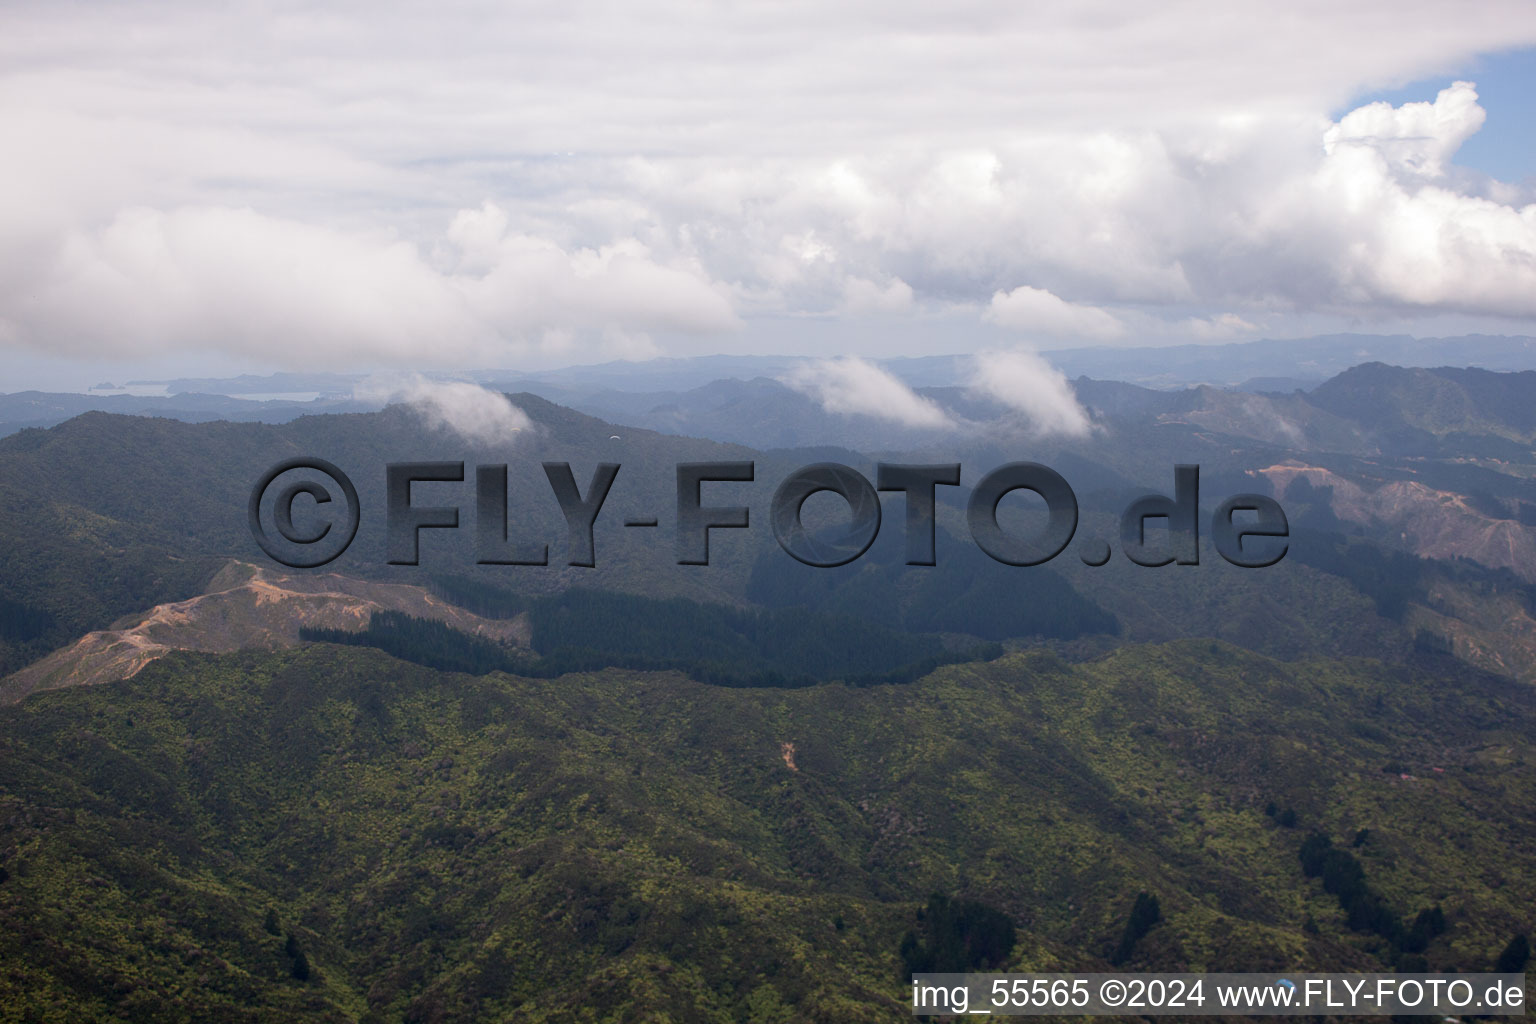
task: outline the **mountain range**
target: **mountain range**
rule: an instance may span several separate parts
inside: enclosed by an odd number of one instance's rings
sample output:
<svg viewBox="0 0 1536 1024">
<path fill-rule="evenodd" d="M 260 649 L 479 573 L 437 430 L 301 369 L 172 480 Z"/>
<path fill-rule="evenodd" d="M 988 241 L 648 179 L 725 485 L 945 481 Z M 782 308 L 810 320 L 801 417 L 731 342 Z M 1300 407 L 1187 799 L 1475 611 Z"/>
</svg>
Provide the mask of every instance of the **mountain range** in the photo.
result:
<svg viewBox="0 0 1536 1024">
<path fill-rule="evenodd" d="M 837 414 L 771 377 L 618 393 L 560 381 L 564 400 L 510 393 L 527 424 L 514 433 L 466 435 L 408 405 L 252 422 L 90 412 L 0 439 L 0 1020 L 254 1021 L 876 1021 L 909 1019 L 904 978 L 919 964 L 1005 970 L 1485 970 L 1535 925 L 1536 645 L 1536 372 L 1362 363 L 1302 391 L 1263 392 L 1078 378 L 1072 387 L 1096 425 L 1085 437 L 1044 436 L 951 381 L 919 388 L 966 429 L 904 430 Z M 938 488 L 935 566 L 905 565 L 903 497 L 886 494 L 880 533 L 862 558 L 835 569 L 801 566 L 774 539 L 768 508 L 778 483 L 802 466 L 831 460 L 875 478 L 877 462 L 962 463 L 961 486 Z M 1290 522 L 1287 557 L 1270 569 L 1244 570 L 1218 558 L 1203 524 L 1199 564 L 1143 568 L 1122 557 L 1119 515 L 1138 495 L 1172 492 L 1174 465 L 1200 464 L 1200 523 L 1229 495 L 1252 490 L 1279 500 Z M 245 510 L 252 485 L 278 460 L 309 454 L 335 463 L 357 484 L 362 526 L 344 556 L 314 571 L 277 566 L 251 540 Z M 965 516 L 971 489 L 993 466 L 1040 461 L 1069 479 L 1081 509 L 1072 545 L 1046 565 L 1007 567 L 981 553 Z M 709 484 L 708 503 L 750 507 L 750 529 L 713 531 L 709 566 L 679 565 L 673 540 L 678 462 L 753 461 L 753 481 Z M 413 503 L 458 505 L 460 529 L 422 531 L 420 566 L 389 564 L 384 523 L 386 462 L 464 461 L 468 481 L 417 484 Z M 474 467 L 507 465 L 509 534 L 549 546 L 549 566 L 475 564 Z M 621 464 L 594 530 L 595 567 L 567 566 L 567 529 L 541 464 L 568 461 L 583 493 L 598 463 Z M 1031 529 L 1039 513 L 1010 497 L 999 513 L 1008 529 Z M 816 498 L 805 507 L 811 532 L 835 527 L 842 513 Z M 1116 550 L 1103 567 L 1081 559 L 1101 539 Z"/>
<path fill-rule="evenodd" d="M 1256 393 L 1285 393 L 1309 389 L 1352 367 L 1371 362 L 1424 367 L 1470 367 L 1496 371 L 1536 370 L 1536 338 L 1474 335 L 1440 338 L 1364 335 L 1331 335 L 1225 344 L 1066 349 L 1043 351 L 1044 360 L 1071 378 L 1173 391 L 1205 386 Z M 385 405 L 393 377 L 376 382 L 362 373 L 286 373 L 128 382 L 131 392 L 104 382 L 83 394 L 28 391 L 0 395 L 0 436 L 28 427 L 53 425 L 87 410 L 162 416 L 194 422 L 216 419 L 281 423 L 303 414 L 374 411 Z M 540 371 L 484 369 L 451 376 L 515 392 L 529 392 L 580 410 L 633 423 L 646 413 L 691 415 L 697 405 L 718 406 L 734 384 L 782 380 L 811 357 L 716 355 L 617 362 Z M 976 373 L 969 355 L 881 358 L 876 364 L 914 388 L 965 388 Z"/>
</svg>

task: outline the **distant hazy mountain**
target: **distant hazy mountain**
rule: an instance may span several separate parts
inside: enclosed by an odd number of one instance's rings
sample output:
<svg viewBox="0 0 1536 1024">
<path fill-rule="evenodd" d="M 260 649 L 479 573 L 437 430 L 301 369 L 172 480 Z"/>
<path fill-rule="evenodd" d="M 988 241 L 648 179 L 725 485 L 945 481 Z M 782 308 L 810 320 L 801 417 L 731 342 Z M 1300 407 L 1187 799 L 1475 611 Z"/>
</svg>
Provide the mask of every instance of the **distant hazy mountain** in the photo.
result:
<svg viewBox="0 0 1536 1024">
<path fill-rule="evenodd" d="M 698 387 L 722 379 L 749 379 L 762 376 L 777 377 L 804 361 L 805 357 L 791 356 L 722 355 L 690 357 L 669 357 L 638 361 L 622 361 L 533 372 L 510 369 L 477 371 L 473 376 L 483 383 L 516 382 L 521 390 L 539 390 L 529 384 L 550 385 L 583 391 L 606 389 L 637 392 L 684 390 Z"/>
<path fill-rule="evenodd" d="M 818 401 L 771 378 L 759 377 L 749 380 L 721 379 L 684 391 L 631 393 L 609 390 L 586 394 L 567 390 L 549 391 L 537 384 L 529 386 L 542 396 L 588 413 L 666 433 L 707 438 L 763 448 L 783 448 L 834 445 L 861 450 L 888 451 L 919 447 L 943 438 L 944 432 L 926 428 L 909 428 L 886 420 L 828 412 Z M 958 415 L 976 411 L 976 403 L 960 389 L 920 389 Z M 984 403 L 988 420 L 1002 415 L 1007 411 L 994 403 Z"/>
<path fill-rule="evenodd" d="M 1354 365 L 1376 361 L 1409 366 L 1468 366 L 1494 370 L 1536 370 L 1536 338 L 1475 335 L 1443 338 L 1341 334 L 1298 339 L 1265 340 L 1221 345 L 1186 345 L 1146 348 L 1101 347 L 1053 350 L 1042 354 L 1070 377 L 1082 375 L 1165 388 L 1205 384 L 1230 387 L 1242 385 L 1245 390 L 1290 390 L 1283 385 L 1302 382 L 1318 383 Z"/>
<path fill-rule="evenodd" d="M 1079 377 L 1071 383 L 1078 400 L 1102 426 L 1132 428 L 1145 423 L 1185 424 L 1207 434 L 1221 434 L 1303 451 L 1520 457 L 1521 447 L 1536 437 L 1536 371 L 1496 372 L 1473 368 L 1408 369 L 1372 363 L 1348 370 L 1308 391 L 1250 390 L 1201 385 L 1182 389 L 1156 389 L 1119 381 Z M 663 432 L 767 448 L 838 446 L 864 451 L 895 451 L 934 448 L 962 451 L 1024 439 L 1039 445 L 1026 417 L 961 386 L 918 387 L 917 392 L 949 412 L 959 429 L 916 428 L 869 416 L 828 412 L 818 401 L 772 378 L 761 377 L 750 380 L 722 379 L 688 390 L 649 392 L 577 389 L 534 384 L 534 393 L 586 413 Z"/>
<path fill-rule="evenodd" d="M 507 392 L 525 391 L 588 413 L 672 433 L 691 434 L 765 447 L 831 443 L 887 449 L 911 442 L 912 436 L 895 436 L 887 425 L 877 437 L 839 417 L 828 417 L 806 398 L 795 399 L 775 383 L 810 356 L 715 355 L 567 367 L 548 371 L 481 370 L 455 374 Z M 1375 361 L 1400 366 L 1477 368 L 1497 371 L 1536 370 L 1536 338 L 1481 336 L 1421 339 L 1404 336 L 1333 335 L 1309 338 L 1216 345 L 1187 345 L 1129 349 L 1104 347 L 1053 350 L 1042 353 L 1053 365 L 1075 379 L 1083 404 L 1117 415 L 1158 406 L 1157 396 L 1140 392 L 1177 390 L 1204 385 L 1251 393 L 1284 394 L 1307 390 L 1353 366 Z M 86 394 L 24 392 L 0 396 L 0 436 L 28 427 L 52 425 L 89 410 L 163 416 L 191 422 L 219 419 L 278 423 L 307 413 L 369 411 L 380 408 L 378 397 L 355 398 L 361 374 L 279 374 L 130 382 L 134 386 L 164 387 L 165 396 L 106 395 L 97 388 Z M 946 406 L 968 418 L 977 400 L 963 393 L 973 371 L 967 354 L 878 359 L 884 368 L 916 389 L 949 389 L 937 395 Z M 748 419 L 765 401 L 773 406 L 761 424 Z M 982 407 L 979 415 L 994 418 L 1000 410 Z M 1112 390 L 1115 385 L 1135 385 L 1138 390 Z"/>
<path fill-rule="evenodd" d="M 350 397 L 354 386 L 364 378 L 362 374 L 280 372 L 268 375 L 243 374 L 232 378 L 181 378 L 169 381 L 129 381 L 130 386 L 164 385 L 168 394 L 192 392 L 227 395 L 269 394 L 315 392 L 327 397 Z"/>
<path fill-rule="evenodd" d="M 1455 366 L 1502 370 L 1536 370 L 1536 337 L 1475 335 L 1441 338 L 1342 334 L 1295 339 L 1269 339 L 1242 343 L 1125 348 L 1104 346 L 1043 351 L 1042 356 L 1068 376 L 1120 381 L 1167 389 L 1205 384 L 1249 390 L 1288 391 L 1318 383 L 1354 365 L 1375 361 L 1408 366 Z M 546 372 L 484 371 L 474 374 L 481 382 L 517 381 L 520 389 L 542 392 L 538 385 L 554 385 L 573 391 L 685 391 L 725 378 L 779 377 L 808 357 L 719 355 L 581 366 Z M 943 387 L 967 383 L 972 370 L 966 354 L 877 360 L 884 368 L 914 387 Z"/>
<path fill-rule="evenodd" d="M 349 398 L 306 401 L 276 400 L 249 400 L 218 393 L 173 393 L 165 397 L 91 393 L 82 394 L 29 391 L 11 394 L 0 394 L 0 437 L 31 427 L 50 427 L 89 411 L 163 417 L 187 422 L 226 421 L 281 423 L 303 415 L 376 410 L 380 405 L 354 402 Z"/>
</svg>

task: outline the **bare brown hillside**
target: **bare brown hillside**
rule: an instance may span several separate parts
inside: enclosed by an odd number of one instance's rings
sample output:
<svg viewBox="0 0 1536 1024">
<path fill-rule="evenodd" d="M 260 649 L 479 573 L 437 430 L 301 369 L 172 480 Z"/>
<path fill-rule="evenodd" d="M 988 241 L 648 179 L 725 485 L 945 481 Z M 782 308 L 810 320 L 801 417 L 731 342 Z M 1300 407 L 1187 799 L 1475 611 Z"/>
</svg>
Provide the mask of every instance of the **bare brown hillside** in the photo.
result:
<svg viewBox="0 0 1536 1024">
<path fill-rule="evenodd" d="M 1284 499 L 1291 484 L 1298 478 L 1305 478 L 1315 487 L 1333 488 L 1332 511 L 1342 520 L 1386 528 L 1404 548 L 1424 557 L 1443 559 L 1466 557 L 1491 568 L 1507 568 L 1525 581 L 1536 581 L 1536 533 L 1512 520 L 1492 518 L 1472 507 L 1464 496 L 1409 480 L 1387 481 L 1371 490 L 1326 469 L 1291 460 L 1259 470 L 1258 474 L 1269 479 L 1278 498 Z"/>
<path fill-rule="evenodd" d="M 131 677 L 153 660 L 173 650 L 225 652 L 241 649 L 286 647 L 297 644 L 302 626 L 359 631 L 366 627 L 372 612 L 388 610 L 441 621 L 463 631 L 526 647 L 529 635 L 526 619 L 488 620 L 446 603 L 420 586 L 365 581 L 337 574 L 285 574 L 234 561 L 215 577 L 205 593 L 186 600 L 163 604 L 115 623 L 113 628 L 93 632 L 0 681 L 0 702 L 14 702 L 37 690 L 108 682 Z"/>
</svg>

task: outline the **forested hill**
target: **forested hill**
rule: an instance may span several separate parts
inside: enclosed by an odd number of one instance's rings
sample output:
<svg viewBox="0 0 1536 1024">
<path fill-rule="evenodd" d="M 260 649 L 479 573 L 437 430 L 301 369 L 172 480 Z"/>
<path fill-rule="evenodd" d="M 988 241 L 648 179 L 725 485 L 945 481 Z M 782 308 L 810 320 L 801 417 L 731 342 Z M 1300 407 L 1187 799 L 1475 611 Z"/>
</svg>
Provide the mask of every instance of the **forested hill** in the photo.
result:
<svg viewBox="0 0 1536 1024">
<path fill-rule="evenodd" d="M 357 540 L 326 572 L 420 586 L 448 579 L 457 593 L 489 588 L 532 598 L 576 588 L 731 607 L 804 608 L 831 619 L 859 618 L 875 628 L 944 635 L 952 650 L 981 643 L 1050 644 L 1072 657 L 1098 654 L 1120 644 L 1209 635 L 1273 656 L 1346 655 L 1402 660 L 1424 644 L 1517 679 L 1536 680 L 1536 537 L 1526 526 L 1536 512 L 1526 461 L 1461 454 L 1493 444 L 1520 447 L 1523 427 L 1514 398 L 1529 375 L 1364 367 L 1342 375 L 1333 385 L 1364 388 L 1376 403 L 1338 398 L 1328 413 L 1305 397 L 1191 391 L 1167 406 L 1109 415 L 1105 431 L 1085 440 L 1040 442 L 982 432 L 947 449 L 880 456 L 836 449 L 763 451 L 619 426 L 525 394 L 512 397 L 534 426 L 509 437 L 473 443 L 398 405 L 380 413 L 305 417 L 283 425 L 180 422 L 90 413 L 48 430 L 28 430 L 0 440 L 0 674 L 7 675 L 120 620 L 198 595 L 230 559 L 268 561 L 249 536 L 244 509 L 251 485 L 279 458 L 318 454 L 354 477 L 364 512 Z M 969 489 L 990 466 L 1026 455 L 1054 462 L 1078 491 L 1081 517 L 1075 544 L 1118 535 L 1118 512 L 1141 493 L 1168 490 L 1174 462 L 1201 461 L 1203 519 L 1223 497 L 1245 489 L 1273 493 L 1290 512 L 1294 539 L 1282 564 L 1257 572 L 1229 567 L 1206 545 L 1202 566 L 1147 569 L 1128 564 L 1120 551 L 1103 569 L 1084 565 L 1075 546 L 1048 564 L 1024 569 L 996 564 L 972 543 L 964 512 Z M 886 494 L 886 523 L 866 556 L 837 570 L 806 569 L 777 548 L 766 514 L 777 482 L 810 461 L 839 460 L 871 476 L 879 459 L 964 459 L 964 487 L 939 488 L 937 567 L 905 566 L 900 495 Z M 389 567 L 384 546 L 384 464 L 405 459 L 465 461 L 471 478 L 462 485 L 421 484 L 420 500 L 453 502 L 461 508 L 460 530 L 423 530 L 421 567 Z M 677 463 L 721 459 L 755 461 L 753 483 L 711 485 L 709 502 L 751 505 L 753 529 L 712 531 L 710 567 L 678 566 L 673 535 Z M 517 535 L 550 544 L 551 566 L 475 566 L 473 466 L 508 464 L 510 522 Z M 540 462 L 567 461 L 583 489 L 601 461 L 623 466 L 597 523 L 597 568 L 565 566 L 567 532 Z M 1318 445 L 1372 445 L 1381 438 L 1406 438 L 1434 457 L 1318 451 Z M 1476 411 L 1472 419 L 1413 409 L 1422 387 L 1440 396 L 1433 408 Z M 658 517 L 654 531 L 626 529 L 629 516 Z"/>
<path fill-rule="evenodd" d="M 0 673 L 8 672 L 122 616 L 197 595 L 231 558 L 269 562 L 250 538 L 245 510 L 251 487 L 272 464 L 297 455 L 318 456 L 337 464 L 354 479 L 364 512 L 356 541 L 328 570 L 422 584 L 427 572 L 389 574 L 384 547 L 384 466 L 391 461 L 434 460 L 510 463 L 509 515 L 533 535 L 549 538 L 555 550 L 553 568 L 521 572 L 534 590 L 562 586 L 565 526 L 539 463 L 547 457 L 573 462 L 585 488 L 591 468 L 603 460 L 624 464 L 624 480 L 610 498 L 609 517 L 670 507 L 675 500 L 675 463 L 753 455 L 736 447 L 621 428 L 624 439 L 613 440 L 614 426 L 524 395 L 520 397 L 537 426 L 528 436 L 475 442 L 430 424 L 404 405 L 373 414 L 310 416 L 283 425 L 200 423 L 89 413 L 47 430 L 27 430 L 0 440 Z M 720 574 L 657 574 L 673 562 L 670 544 L 613 545 L 603 578 L 638 587 L 719 598 Z M 445 538 L 429 534 L 424 549 L 434 571 L 473 569 L 473 476 L 466 492 L 465 529 Z"/>
<path fill-rule="evenodd" d="M 1536 705 L 1531 690 L 1434 661 L 1412 671 L 1363 662 L 1281 664 L 1206 640 L 1132 649 L 1074 668 L 1044 653 L 946 668 L 906 686 L 720 690 L 671 674 L 610 671 L 545 680 L 443 673 L 354 648 L 315 645 L 283 652 L 167 656 L 127 683 L 44 693 L 0 712 L 0 1006 L 15 1020 L 295 1021 L 496 1020 L 906 1021 L 904 971 L 969 947 L 987 969 L 1284 970 L 1485 969 L 1534 922 Z M 1313 878 L 1325 857 L 1352 870 Z"/>
</svg>

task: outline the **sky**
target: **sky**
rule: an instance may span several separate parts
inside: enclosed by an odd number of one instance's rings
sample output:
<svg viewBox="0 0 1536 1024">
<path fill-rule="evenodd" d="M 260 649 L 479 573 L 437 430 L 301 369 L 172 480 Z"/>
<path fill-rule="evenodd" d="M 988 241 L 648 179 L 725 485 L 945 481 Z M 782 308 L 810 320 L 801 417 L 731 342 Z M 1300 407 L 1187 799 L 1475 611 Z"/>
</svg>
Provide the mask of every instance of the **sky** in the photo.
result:
<svg viewBox="0 0 1536 1024">
<path fill-rule="evenodd" d="M 846 377 L 850 358 L 990 350 L 1004 356 L 1060 347 L 1235 341 L 1337 332 L 1536 334 L 1536 154 L 1529 130 L 1536 87 L 1536 6 L 1524 0 L 1441 2 L 906 3 L 224 4 L 8 2 L 0 13 L 0 390 L 236 371 L 521 368 L 713 352 L 804 352 Z"/>
</svg>

